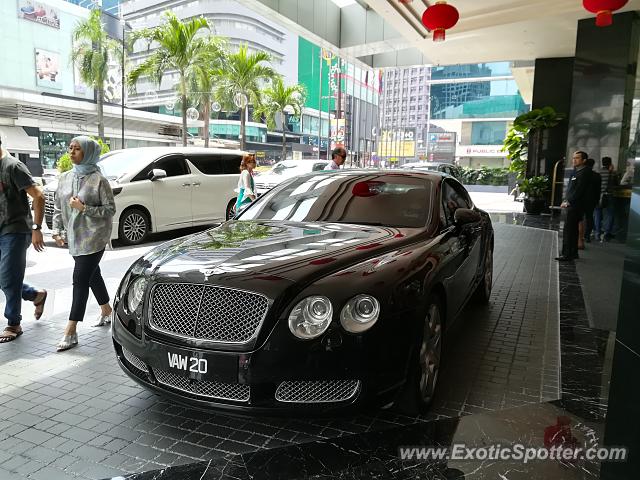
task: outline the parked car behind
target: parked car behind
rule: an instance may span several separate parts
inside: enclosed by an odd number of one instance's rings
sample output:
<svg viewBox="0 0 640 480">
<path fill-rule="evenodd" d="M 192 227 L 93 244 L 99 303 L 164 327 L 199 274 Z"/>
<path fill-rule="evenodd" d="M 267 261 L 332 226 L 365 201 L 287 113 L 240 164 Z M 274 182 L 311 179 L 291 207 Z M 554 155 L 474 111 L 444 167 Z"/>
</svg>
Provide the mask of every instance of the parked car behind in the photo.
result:
<svg viewBox="0 0 640 480">
<path fill-rule="evenodd" d="M 103 156 L 98 164 L 103 174 L 110 180 L 115 197 L 116 207 L 111 240 L 118 239 L 128 245 L 142 243 L 150 233 L 210 224 L 230 218 L 236 195 L 234 190 L 237 185 L 242 152 L 238 150 L 188 147 L 141 147 L 109 152 Z M 57 181 L 45 185 L 45 219 L 51 229 Z"/>
<path fill-rule="evenodd" d="M 283 181 L 290 178 L 315 171 L 322 171 L 331 162 L 326 160 L 285 160 L 276 163 L 271 169 L 261 173 L 255 177 L 255 184 L 258 195 L 262 194 L 279 184 Z"/>
<path fill-rule="evenodd" d="M 407 163 L 402 166 L 404 168 L 415 169 L 423 171 L 433 171 L 445 173 L 454 177 L 459 180 L 461 179 L 461 174 L 459 169 L 456 165 L 447 163 L 433 162 L 414 162 L 410 163 Z"/>
</svg>

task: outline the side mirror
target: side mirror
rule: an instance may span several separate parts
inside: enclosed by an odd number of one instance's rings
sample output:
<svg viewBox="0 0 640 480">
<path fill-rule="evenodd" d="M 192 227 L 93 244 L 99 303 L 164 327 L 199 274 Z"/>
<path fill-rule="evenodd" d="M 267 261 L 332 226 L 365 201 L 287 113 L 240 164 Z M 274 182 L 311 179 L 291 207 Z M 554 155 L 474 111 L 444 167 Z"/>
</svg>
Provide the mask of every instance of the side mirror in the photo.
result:
<svg viewBox="0 0 640 480">
<path fill-rule="evenodd" d="M 462 208 L 458 208 L 454 214 L 454 219 L 455 225 L 459 226 L 463 226 L 467 224 L 480 222 L 482 218 L 480 214 L 474 210 L 470 209 Z"/>
<path fill-rule="evenodd" d="M 167 174 L 165 170 L 161 169 L 153 169 L 153 170 L 149 172 L 149 180 L 154 181 L 168 177 L 167 176 Z"/>
</svg>

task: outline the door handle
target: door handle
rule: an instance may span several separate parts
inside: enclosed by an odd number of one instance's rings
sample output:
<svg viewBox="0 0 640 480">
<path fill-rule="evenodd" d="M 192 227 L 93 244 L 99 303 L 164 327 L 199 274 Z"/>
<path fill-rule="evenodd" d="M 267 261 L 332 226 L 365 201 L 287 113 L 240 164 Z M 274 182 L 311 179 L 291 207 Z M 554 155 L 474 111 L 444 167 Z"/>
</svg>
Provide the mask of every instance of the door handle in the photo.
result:
<svg viewBox="0 0 640 480">
<path fill-rule="evenodd" d="M 183 187 L 187 187 L 191 186 L 191 183 L 183 183 L 182 185 Z"/>
<path fill-rule="evenodd" d="M 196 182 L 191 184 L 193 186 L 199 187 L 201 184 L 200 182 Z"/>
</svg>

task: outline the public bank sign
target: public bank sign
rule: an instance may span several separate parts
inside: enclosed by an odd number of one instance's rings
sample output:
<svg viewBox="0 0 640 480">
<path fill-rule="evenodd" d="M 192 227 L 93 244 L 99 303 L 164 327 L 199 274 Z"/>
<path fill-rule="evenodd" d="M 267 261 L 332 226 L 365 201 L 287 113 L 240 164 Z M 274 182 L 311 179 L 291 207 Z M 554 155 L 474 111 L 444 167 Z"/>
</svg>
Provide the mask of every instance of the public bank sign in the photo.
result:
<svg viewBox="0 0 640 480">
<path fill-rule="evenodd" d="M 18 0 L 18 16 L 23 19 L 58 29 L 60 29 L 60 18 L 58 9 L 52 7 L 43 2 L 28 0 Z"/>
</svg>

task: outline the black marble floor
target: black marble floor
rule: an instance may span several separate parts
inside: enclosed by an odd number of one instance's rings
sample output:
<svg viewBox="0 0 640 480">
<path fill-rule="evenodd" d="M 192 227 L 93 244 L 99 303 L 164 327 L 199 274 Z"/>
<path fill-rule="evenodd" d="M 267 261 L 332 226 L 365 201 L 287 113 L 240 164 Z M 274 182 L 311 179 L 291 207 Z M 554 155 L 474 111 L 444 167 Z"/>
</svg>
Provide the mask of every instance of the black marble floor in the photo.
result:
<svg viewBox="0 0 640 480">
<path fill-rule="evenodd" d="M 599 477 L 600 462 L 581 459 L 568 461 L 547 460 L 524 461 L 484 459 L 417 460 L 406 456 L 418 450 L 401 450 L 406 447 L 450 447 L 461 444 L 471 447 L 507 447 L 521 444 L 528 448 L 542 448 L 557 423 L 565 423 L 564 444 L 586 448 L 601 446 L 608 390 L 612 336 L 611 332 L 589 328 L 580 282 L 573 263 L 559 265 L 560 353 L 561 377 L 559 399 L 527 404 L 519 407 L 420 421 L 414 423 L 284 447 L 222 457 L 209 461 L 126 476 L 130 480 L 171 479 L 322 479 L 336 478 L 353 479 L 496 479 L 500 480 L 539 479 L 587 479 Z M 558 229 L 558 221 L 554 217 L 498 214 L 493 222 L 551 230 Z"/>
</svg>

